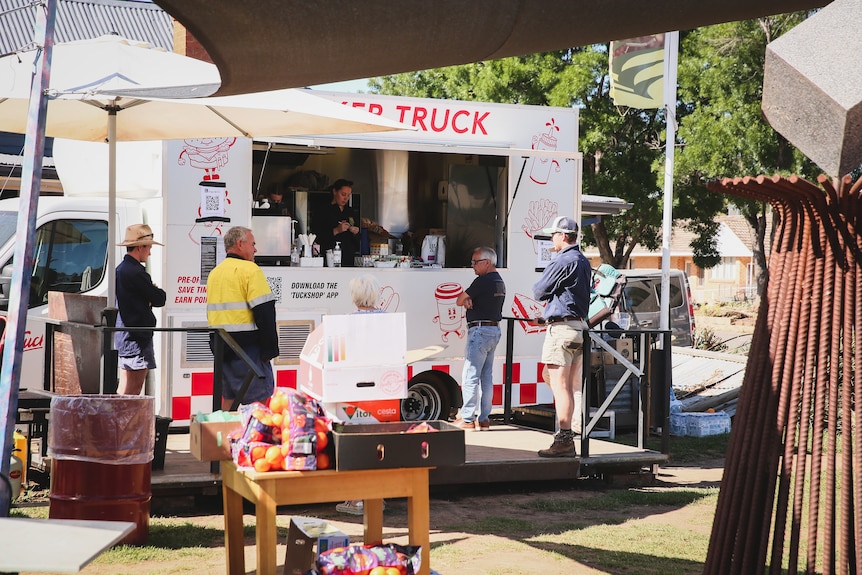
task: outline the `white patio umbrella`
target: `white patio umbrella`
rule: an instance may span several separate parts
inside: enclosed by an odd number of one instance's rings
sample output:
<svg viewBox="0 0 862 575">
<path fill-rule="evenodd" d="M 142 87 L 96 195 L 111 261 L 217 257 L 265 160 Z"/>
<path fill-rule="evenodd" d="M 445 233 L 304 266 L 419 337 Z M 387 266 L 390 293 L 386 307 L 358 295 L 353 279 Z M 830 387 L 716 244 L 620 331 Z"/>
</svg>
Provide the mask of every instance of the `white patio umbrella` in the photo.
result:
<svg viewBox="0 0 862 575">
<path fill-rule="evenodd" d="M 322 99 L 302 90 L 288 90 L 214 98 L 197 97 L 211 93 L 219 86 L 219 75 L 215 65 L 151 47 L 147 44 L 112 35 L 89 40 L 56 44 L 53 49 L 45 136 L 79 140 L 108 142 L 109 150 L 109 237 L 117 239 L 114 217 L 116 197 L 116 142 L 215 137 L 253 137 L 352 133 L 404 129 L 404 125 Z M 39 51 L 32 50 L 0 58 L 0 131 L 24 133 L 26 129 L 32 71 Z M 108 302 L 113 304 L 115 252 L 109 249 L 108 271 Z"/>
</svg>

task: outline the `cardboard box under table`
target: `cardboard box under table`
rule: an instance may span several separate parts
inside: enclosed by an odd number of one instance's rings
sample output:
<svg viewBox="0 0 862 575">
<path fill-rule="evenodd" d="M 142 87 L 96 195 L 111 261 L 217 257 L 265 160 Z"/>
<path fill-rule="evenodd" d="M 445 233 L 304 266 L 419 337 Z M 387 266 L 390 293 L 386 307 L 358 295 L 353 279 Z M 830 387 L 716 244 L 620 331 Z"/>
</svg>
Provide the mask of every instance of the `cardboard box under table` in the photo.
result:
<svg viewBox="0 0 862 575">
<path fill-rule="evenodd" d="M 330 549 L 349 546 L 349 537 L 322 519 L 296 516 L 291 518 L 287 541 L 287 549 L 285 560 L 284 575 L 302 575 L 312 568 L 318 555 Z"/>
<path fill-rule="evenodd" d="M 232 459 L 231 448 L 229 437 L 230 432 L 242 427 L 240 419 L 233 421 L 199 421 L 194 414 L 189 429 L 190 443 L 190 450 L 193 456 L 201 461 L 219 461 Z"/>
<path fill-rule="evenodd" d="M 410 422 L 391 422 L 372 424 L 353 424 L 338 426 L 333 430 L 336 470 L 385 469 L 417 467 L 436 467 L 448 465 L 462 465 L 465 461 L 465 439 L 463 430 L 446 422 L 440 421 L 425 421 L 434 431 L 414 433 L 407 430 L 417 424 Z"/>
<path fill-rule="evenodd" d="M 406 319 L 404 313 L 368 313 L 370 314 L 324 315 L 322 323 L 308 337 L 300 355 L 299 388 L 321 402 L 338 402 L 397 399 L 405 398 L 407 393 L 406 340 Z"/>
</svg>

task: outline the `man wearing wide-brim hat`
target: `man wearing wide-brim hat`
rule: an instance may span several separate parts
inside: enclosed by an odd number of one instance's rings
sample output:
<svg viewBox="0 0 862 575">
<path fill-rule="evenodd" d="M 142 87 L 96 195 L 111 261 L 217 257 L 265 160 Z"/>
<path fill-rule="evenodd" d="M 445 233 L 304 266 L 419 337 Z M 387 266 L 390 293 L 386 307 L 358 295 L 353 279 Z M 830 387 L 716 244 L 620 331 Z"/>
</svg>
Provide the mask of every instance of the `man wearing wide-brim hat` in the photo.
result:
<svg viewBox="0 0 862 575">
<path fill-rule="evenodd" d="M 118 246 L 125 246 L 127 251 L 122 262 L 116 267 L 116 295 L 118 312 L 117 327 L 156 327 L 156 319 L 151 307 L 163 307 L 166 302 L 166 292 L 155 285 L 145 267 L 153 245 L 164 245 L 154 240 L 152 229 L 147 224 L 134 224 L 126 228 L 124 241 Z M 156 368 L 152 330 L 115 331 L 114 343 L 119 355 L 118 364 L 121 370 L 121 375 L 118 393 L 136 395 L 140 394 L 143 388 L 148 370 Z"/>
</svg>

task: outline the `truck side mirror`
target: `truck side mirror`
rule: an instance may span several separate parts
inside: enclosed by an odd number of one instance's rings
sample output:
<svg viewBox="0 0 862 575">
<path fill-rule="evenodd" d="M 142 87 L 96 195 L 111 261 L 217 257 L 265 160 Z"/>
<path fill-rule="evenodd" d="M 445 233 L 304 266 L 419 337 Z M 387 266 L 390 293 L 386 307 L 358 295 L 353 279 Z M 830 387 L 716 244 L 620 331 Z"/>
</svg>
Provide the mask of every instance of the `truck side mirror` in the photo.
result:
<svg viewBox="0 0 862 575">
<path fill-rule="evenodd" d="M 0 306 L 4 309 L 8 309 L 11 286 L 11 280 L 13 267 L 11 263 L 9 263 L 0 270 Z"/>
</svg>

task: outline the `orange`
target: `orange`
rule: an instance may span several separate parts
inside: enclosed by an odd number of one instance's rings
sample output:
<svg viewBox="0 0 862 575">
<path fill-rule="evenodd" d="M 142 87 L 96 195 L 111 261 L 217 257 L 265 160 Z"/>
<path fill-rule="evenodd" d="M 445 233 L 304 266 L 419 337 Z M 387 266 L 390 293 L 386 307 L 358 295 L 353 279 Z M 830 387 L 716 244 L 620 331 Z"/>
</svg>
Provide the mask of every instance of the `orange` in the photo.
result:
<svg viewBox="0 0 862 575">
<path fill-rule="evenodd" d="M 278 414 L 282 414 L 287 407 L 288 401 L 286 394 L 282 392 L 276 391 L 274 395 L 270 399 L 269 407 L 272 412 Z"/>
<path fill-rule="evenodd" d="M 315 420 L 315 427 L 316 431 L 321 432 L 325 432 L 329 431 L 329 426 L 327 420 L 318 416 Z"/>
<path fill-rule="evenodd" d="M 255 471 L 260 472 L 266 472 L 271 469 L 271 465 L 264 459 L 259 459 L 254 462 L 254 467 Z"/>
<path fill-rule="evenodd" d="M 387 567 L 385 573 L 385 575 L 402 575 L 402 570 L 396 567 Z"/>
<path fill-rule="evenodd" d="M 331 464 L 330 458 L 329 458 L 328 454 L 324 453 L 318 453 L 316 457 L 316 465 L 318 470 L 322 470 L 330 468 Z"/>
<path fill-rule="evenodd" d="M 276 467 L 280 467 L 283 457 L 280 446 L 273 445 L 267 449 L 265 455 L 265 459 L 271 466 Z"/>
<path fill-rule="evenodd" d="M 273 426 L 276 427 L 282 427 L 284 419 L 283 415 L 280 413 L 273 413 L 271 416 L 271 421 Z"/>
<path fill-rule="evenodd" d="M 250 457 L 253 463 L 254 462 L 265 457 L 268 447 L 269 446 L 263 445 L 259 445 L 252 448 L 250 453 Z"/>
<path fill-rule="evenodd" d="M 329 443 L 329 441 L 327 433 L 318 430 L 317 434 L 317 445 L 316 447 L 319 452 L 325 449 Z"/>
<path fill-rule="evenodd" d="M 369 575 L 386 575 L 386 567 L 381 566 L 377 566 L 372 569 L 371 570 L 368 574 Z"/>
</svg>

